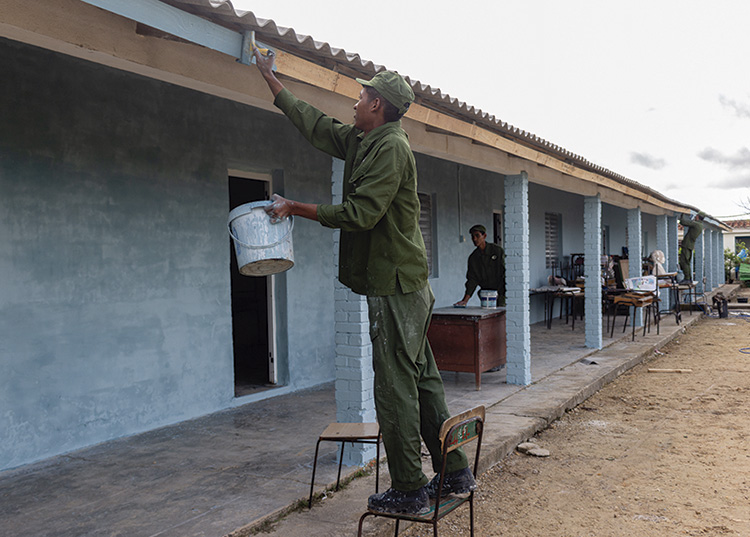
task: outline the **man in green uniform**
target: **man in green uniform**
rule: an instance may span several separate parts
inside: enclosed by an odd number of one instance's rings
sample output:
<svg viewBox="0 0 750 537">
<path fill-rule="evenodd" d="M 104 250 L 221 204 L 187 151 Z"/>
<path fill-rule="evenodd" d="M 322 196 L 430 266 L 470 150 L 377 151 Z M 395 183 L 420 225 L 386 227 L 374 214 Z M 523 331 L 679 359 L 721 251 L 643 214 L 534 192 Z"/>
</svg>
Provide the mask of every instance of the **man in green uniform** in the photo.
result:
<svg viewBox="0 0 750 537">
<path fill-rule="evenodd" d="M 266 209 L 272 220 L 294 215 L 318 221 L 326 227 L 341 229 L 339 270 L 339 280 L 358 294 L 367 296 L 373 356 L 375 407 L 387 455 L 392 484 L 388 491 L 368 497 L 368 508 L 375 511 L 394 513 L 420 513 L 429 510 L 429 497 L 436 496 L 439 476 L 428 483 L 421 466 L 421 436 L 430 452 L 435 472 L 442 466 L 439 431 L 442 422 L 450 416 L 445 400 L 443 384 L 426 336 L 435 299 L 429 286 L 425 247 L 418 223 L 420 208 L 417 193 L 417 177 L 415 160 L 400 120 L 414 98 L 413 91 L 402 77 L 392 72 L 380 72 L 369 81 L 357 79 L 363 86 L 354 109 L 354 124 L 344 124 L 298 99 L 280 83 L 273 72 L 273 52 L 264 57 L 256 48 L 254 53 L 259 70 L 275 97 L 274 104 L 283 111 L 309 142 L 329 155 L 344 160 L 343 203 L 335 205 L 303 203 L 273 195 L 273 202 Z M 463 451 L 455 450 L 448 455 L 443 493 L 467 495 L 477 487 Z"/>
<path fill-rule="evenodd" d="M 505 306 L 505 256 L 502 247 L 496 244 L 486 242 L 486 227 L 476 224 L 470 230 L 470 234 L 476 249 L 469 255 L 465 289 L 465 294 L 462 300 L 454 305 L 460 307 L 466 306 L 475 289 L 479 286 L 481 290 L 498 290 L 498 306 Z"/>
<path fill-rule="evenodd" d="M 696 240 L 701 234 L 704 226 L 701 222 L 703 219 L 702 215 L 699 213 L 690 219 L 684 215 L 681 217 L 680 222 L 684 228 L 684 232 L 679 255 L 679 265 L 683 273 L 683 280 L 679 283 L 687 283 L 692 282 L 692 260 L 693 252 Z"/>
</svg>

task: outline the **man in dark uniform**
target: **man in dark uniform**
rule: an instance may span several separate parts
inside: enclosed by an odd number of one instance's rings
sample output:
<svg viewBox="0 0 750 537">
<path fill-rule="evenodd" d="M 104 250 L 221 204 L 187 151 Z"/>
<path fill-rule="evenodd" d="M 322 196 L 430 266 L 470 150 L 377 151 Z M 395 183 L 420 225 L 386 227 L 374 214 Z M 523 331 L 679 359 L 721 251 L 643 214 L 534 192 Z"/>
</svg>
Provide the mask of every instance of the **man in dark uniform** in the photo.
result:
<svg viewBox="0 0 750 537">
<path fill-rule="evenodd" d="M 498 290 L 497 306 L 505 306 L 505 256 L 502 247 L 496 244 L 486 242 L 486 228 L 478 224 L 469 229 L 471 237 L 476 249 L 469 255 L 465 289 L 465 294 L 462 300 L 456 303 L 455 306 L 462 307 L 467 304 L 477 286 L 482 290 Z"/>
<path fill-rule="evenodd" d="M 679 255 L 679 265 L 683 273 L 683 280 L 679 283 L 688 283 L 692 282 L 692 259 L 694 247 L 696 241 L 703 231 L 703 215 L 700 212 L 691 218 L 682 215 L 680 222 L 683 226 L 684 232 Z"/>
<path fill-rule="evenodd" d="M 369 81 L 356 79 L 363 87 L 354 109 L 354 124 L 344 124 L 297 98 L 277 80 L 273 70 L 273 51 L 266 57 L 254 48 L 257 65 L 275 98 L 274 102 L 314 147 L 345 161 L 343 184 L 343 203 L 335 205 L 303 203 L 283 198 L 275 194 L 266 209 L 272 220 L 294 215 L 317 221 L 327 227 L 341 229 L 339 280 L 358 294 L 367 296 L 373 356 L 375 407 L 387 455 L 392 485 L 387 491 L 369 497 L 368 506 L 371 510 L 390 513 L 423 513 L 429 510 L 429 498 L 437 495 L 439 475 L 429 482 L 422 470 L 420 435 L 431 454 L 433 468 L 437 473 L 443 466 L 439 432 L 442 422 L 450 416 L 445 400 L 444 387 L 426 336 L 435 298 L 428 282 L 427 257 L 419 225 L 419 206 L 415 159 L 400 120 L 414 98 L 413 90 L 399 74 L 386 71 L 378 73 Z M 443 494 L 467 495 L 477 487 L 463 450 L 455 450 L 448 454 Z"/>
</svg>

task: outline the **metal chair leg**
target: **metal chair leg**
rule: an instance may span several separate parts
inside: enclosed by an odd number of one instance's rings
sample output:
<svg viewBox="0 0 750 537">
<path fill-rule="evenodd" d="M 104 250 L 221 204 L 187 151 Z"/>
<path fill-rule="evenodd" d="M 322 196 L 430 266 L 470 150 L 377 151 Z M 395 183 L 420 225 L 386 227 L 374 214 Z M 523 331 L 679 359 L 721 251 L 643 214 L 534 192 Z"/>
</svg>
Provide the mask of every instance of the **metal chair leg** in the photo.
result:
<svg viewBox="0 0 750 537">
<path fill-rule="evenodd" d="M 337 481 L 335 490 L 337 491 L 339 490 L 339 486 L 342 467 L 343 461 L 344 450 L 345 442 L 341 442 L 341 450 L 339 464 L 338 470 Z"/>
<path fill-rule="evenodd" d="M 378 439 L 376 441 L 376 460 L 375 464 L 376 468 L 376 484 L 375 493 L 379 493 L 379 471 L 380 449 L 381 437 L 379 433 Z"/>
<path fill-rule="evenodd" d="M 470 533 L 471 537 L 475 536 L 474 535 L 474 514 L 473 497 L 469 500 L 470 504 Z"/>
<path fill-rule="evenodd" d="M 313 470 L 310 488 L 310 492 L 308 504 L 308 508 L 311 509 L 312 500 L 313 496 L 314 484 L 314 480 L 316 472 L 317 463 L 318 457 L 319 447 L 321 440 L 319 439 L 316 445 Z"/>
<path fill-rule="evenodd" d="M 371 514 L 369 512 L 365 512 L 360 518 L 359 520 L 358 529 L 358 537 L 361 537 L 362 535 L 363 523 L 365 518 Z"/>
</svg>

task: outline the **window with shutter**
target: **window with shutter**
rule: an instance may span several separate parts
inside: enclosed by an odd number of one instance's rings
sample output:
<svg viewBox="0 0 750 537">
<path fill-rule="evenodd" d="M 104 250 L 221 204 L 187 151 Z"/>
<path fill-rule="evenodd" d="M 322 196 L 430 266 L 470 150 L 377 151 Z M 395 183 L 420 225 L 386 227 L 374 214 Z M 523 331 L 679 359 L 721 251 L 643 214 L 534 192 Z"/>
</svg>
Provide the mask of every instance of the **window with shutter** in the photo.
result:
<svg viewBox="0 0 750 537">
<path fill-rule="evenodd" d="M 425 245 L 427 255 L 428 269 L 428 276 L 433 277 L 433 220 L 432 197 L 430 194 L 422 193 L 418 193 L 420 205 L 420 211 L 419 224 Z"/>
<path fill-rule="evenodd" d="M 557 213 L 545 213 L 545 256 L 547 269 L 553 269 L 560 266 L 559 263 L 561 247 L 561 215 Z"/>
</svg>

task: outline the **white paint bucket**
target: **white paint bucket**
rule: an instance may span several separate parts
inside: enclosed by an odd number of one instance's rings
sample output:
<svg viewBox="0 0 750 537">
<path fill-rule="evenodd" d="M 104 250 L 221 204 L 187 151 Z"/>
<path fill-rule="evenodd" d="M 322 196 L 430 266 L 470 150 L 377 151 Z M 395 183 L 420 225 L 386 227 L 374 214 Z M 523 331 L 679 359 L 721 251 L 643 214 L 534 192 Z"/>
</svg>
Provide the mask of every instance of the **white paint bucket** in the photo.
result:
<svg viewBox="0 0 750 537">
<path fill-rule="evenodd" d="M 264 207 L 272 203 L 269 199 L 240 205 L 230 212 L 228 218 L 228 228 L 234 244 L 236 257 L 240 274 L 248 276 L 263 276 L 280 273 L 290 269 L 294 264 L 292 237 L 293 221 L 292 216 L 272 224 L 269 215 L 264 211 Z"/>
<path fill-rule="evenodd" d="M 483 308 L 497 308 L 497 302 L 498 292 L 495 290 L 480 290 L 479 294 L 481 306 Z"/>
</svg>

